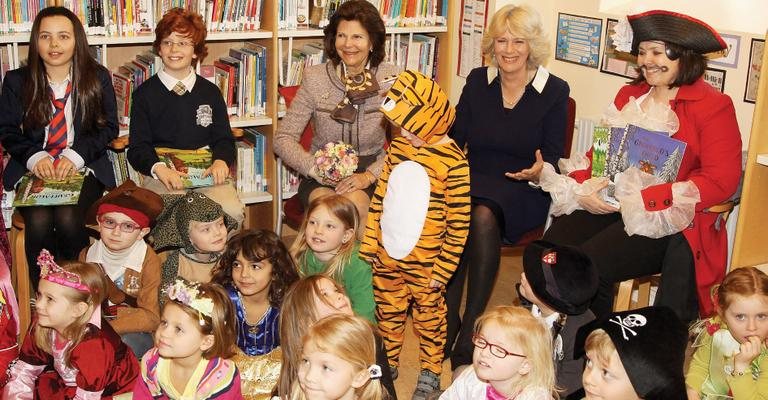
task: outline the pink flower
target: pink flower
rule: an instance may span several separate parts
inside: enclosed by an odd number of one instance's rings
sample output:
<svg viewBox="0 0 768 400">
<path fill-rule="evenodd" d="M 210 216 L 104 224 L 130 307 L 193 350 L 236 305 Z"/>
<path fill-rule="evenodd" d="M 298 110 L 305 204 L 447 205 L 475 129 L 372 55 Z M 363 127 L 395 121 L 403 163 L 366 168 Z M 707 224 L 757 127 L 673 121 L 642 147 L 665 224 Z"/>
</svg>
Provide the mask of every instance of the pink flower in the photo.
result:
<svg viewBox="0 0 768 400">
<path fill-rule="evenodd" d="M 329 142 L 323 146 L 314 153 L 316 166 L 320 176 L 327 180 L 337 182 L 351 175 L 357 169 L 358 159 L 356 151 L 348 144 L 341 142 Z"/>
</svg>

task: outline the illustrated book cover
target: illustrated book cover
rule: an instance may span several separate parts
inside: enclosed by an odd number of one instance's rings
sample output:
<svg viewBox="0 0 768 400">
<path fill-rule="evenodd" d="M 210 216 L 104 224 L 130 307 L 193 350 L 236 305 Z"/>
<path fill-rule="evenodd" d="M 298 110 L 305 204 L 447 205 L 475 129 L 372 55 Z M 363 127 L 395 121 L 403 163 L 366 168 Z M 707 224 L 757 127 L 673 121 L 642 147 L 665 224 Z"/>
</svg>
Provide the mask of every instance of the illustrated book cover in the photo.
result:
<svg viewBox="0 0 768 400">
<path fill-rule="evenodd" d="M 212 162 L 212 155 L 209 148 L 204 148 L 193 150 L 186 150 L 166 148 L 155 148 L 156 152 L 160 160 L 170 168 L 188 175 L 182 178 L 183 184 L 185 189 L 211 186 L 214 184 L 212 176 L 202 177 L 203 172 L 211 166 Z"/>
<path fill-rule="evenodd" d="M 70 205 L 77 204 L 84 180 L 84 174 L 78 173 L 61 180 L 43 180 L 30 173 L 22 177 L 16 189 L 16 195 L 13 202 L 13 207 L 42 206 Z"/>
</svg>

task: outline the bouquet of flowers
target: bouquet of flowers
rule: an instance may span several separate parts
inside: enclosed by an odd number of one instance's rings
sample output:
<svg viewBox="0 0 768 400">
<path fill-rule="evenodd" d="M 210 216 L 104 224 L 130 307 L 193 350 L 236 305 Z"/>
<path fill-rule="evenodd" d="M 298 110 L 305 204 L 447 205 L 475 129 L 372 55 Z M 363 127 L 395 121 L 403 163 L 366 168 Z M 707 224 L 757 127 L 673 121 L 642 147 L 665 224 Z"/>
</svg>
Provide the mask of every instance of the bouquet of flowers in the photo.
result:
<svg viewBox="0 0 768 400">
<path fill-rule="evenodd" d="M 337 182 L 353 174 L 358 165 L 358 157 L 356 152 L 352 146 L 340 141 L 328 143 L 314 153 L 315 161 L 315 165 L 319 176 L 324 180 L 331 182 Z"/>
</svg>

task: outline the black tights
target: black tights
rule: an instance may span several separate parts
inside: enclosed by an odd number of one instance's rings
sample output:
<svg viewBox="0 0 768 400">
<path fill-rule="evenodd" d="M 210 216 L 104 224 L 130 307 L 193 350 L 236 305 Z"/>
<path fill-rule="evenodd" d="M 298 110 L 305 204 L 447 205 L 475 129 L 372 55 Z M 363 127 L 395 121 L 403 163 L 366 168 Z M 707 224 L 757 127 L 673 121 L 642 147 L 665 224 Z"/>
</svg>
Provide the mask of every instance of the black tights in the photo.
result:
<svg viewBox="0 0 768 400">
<path fill-rule="evenodd" d="M 446 354 L 450 354 L 452 369 L 472 363 L 473 345 L 471 340 L 476 319 L 484 312 L 495 283 L 500 261 L 501 231 L 498 218 L 488 206 L 477 204 L 472 205 L 469 233 L 461 261 L 452 279 L 448 284 L 445 296 L 448 311 L 447 316 L 447 331 Z M 463 317 L 459 317 L 465 279 L 468 279 L 466 302 Z"/>
<path fill-rule="evenodd" d="M 92 176 L 88 175 L 85 180 L 79 200 L 78 205 L 20 207 L 18 209 L 24 219 L 25 227 L 24 231 L 25 251 L 29 268 L 29 277 L 35 291 L 39 281 L 40 269 L 36 262 L 38 255 L 43 248 L 48 249 L 57 260 L 75 260 L 82 249 L 88 245 L 88 234 L 84 224 L 84 216 L 89 207 L 102 195 L 104 186 Z"/>
</svg>

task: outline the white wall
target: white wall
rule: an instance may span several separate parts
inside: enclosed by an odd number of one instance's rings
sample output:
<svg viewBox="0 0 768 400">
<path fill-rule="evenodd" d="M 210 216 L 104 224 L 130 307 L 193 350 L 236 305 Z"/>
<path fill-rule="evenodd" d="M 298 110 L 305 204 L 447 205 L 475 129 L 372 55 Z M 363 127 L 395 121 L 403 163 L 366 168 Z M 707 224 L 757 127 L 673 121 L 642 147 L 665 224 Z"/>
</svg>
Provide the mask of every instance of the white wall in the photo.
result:
<svg viewBox="0 0 768 400">
<path fill-rule="evenodd" d="M 743 148 L 747 148 L 754 106 L 743 101 L 749 56 L 751 38 L 765 39 L 761 34 L 740 32 L 722 28 L 731 23 L 731 14 L 724 12 L 720 14 L 711 11 L 705 15 L 692 6 L 711 0 L 685 1 L 674 2 L 674 11 L 686 13 L 700 18 L 722 33 L 736 34 L 741 36 L 738 65 L 737 69 L 714 66 L 713 67 L 726 70 L 725 91 L 733 100 L 743 141 Z M 613 99 L 617 91 L 628 79 L 603 73 L 596 69 L 554 60 L 554 47 L 547 65 L 549 70 L 569 83 L 572 97 L 577 101 L 577 118 L 599 119 L 603 110 Z M 549 35 L 550 42 L 554 44 L 555 29 L 559 12 L 602 18 L 605 25 L 605 18 L 619 18 L 623 16 L 619 14 L 608 14 L 599 12 L 601 0 L 540 0 L 536 1 L 528 0 L 513 1 L 507 0 L 489 0 L 489 20 L 494 11 L 508 4 L 527 4 L 534 8 L 541 14 L 545 29 Z M 768 11 L 765 0 L 732 0 L 743 9 L 757 10 L 756 14 L 765 15 Z M 451 97 L 454 102 L 458 101 L 465 79 L 456 75 L 452 79 Z M 627 7 L 633 11 L 648 9 L 646 5 L 650 0 L 643 2 L 635 1 Z M 757 28 L 764 32 L 768 24 L 768 18 L 762 20 L 763 26 Z M 457 65 L 457 52 L 452 52 L 452 65 Z M 623 3 L 623 0 L 603 0 L 603 2 Z M 749 29 L 754 30 L 755 24 L 751 24 Z M 601 48 L 605 40 L 603 36 L 601 43 Z M 714 17 L 723 14 L 722 18 Z"/>
</svg>

